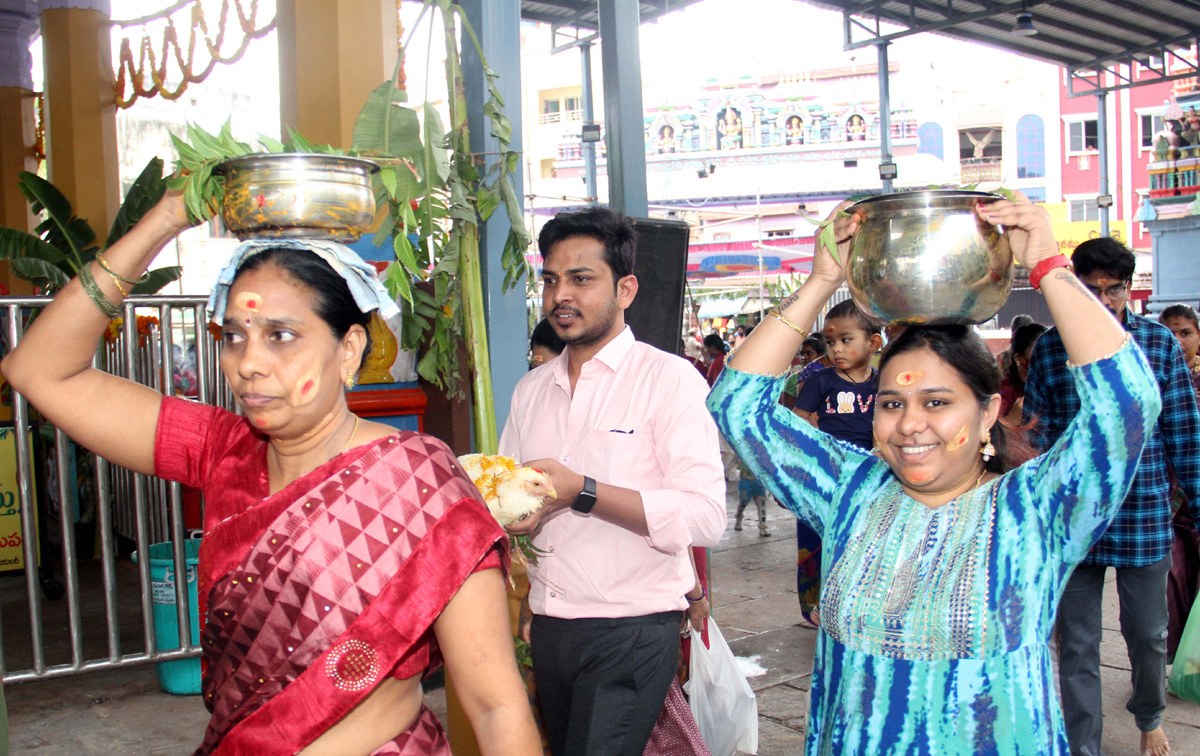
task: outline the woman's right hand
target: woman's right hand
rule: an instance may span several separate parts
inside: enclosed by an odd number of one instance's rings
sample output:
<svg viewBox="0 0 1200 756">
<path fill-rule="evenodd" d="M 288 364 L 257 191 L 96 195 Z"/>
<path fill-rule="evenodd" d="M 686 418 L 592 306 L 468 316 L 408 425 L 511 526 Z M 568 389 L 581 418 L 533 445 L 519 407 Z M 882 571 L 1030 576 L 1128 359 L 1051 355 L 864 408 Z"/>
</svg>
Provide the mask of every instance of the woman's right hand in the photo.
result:
<svg viewBox="0 0 1200 756">
<path fill-rule="evenodd" d="M 1061 254 L 1054 236 L 1048 212 L 1040 205 L 1034 205 L 1021 192 L 1013 192 L 1014 200 L 1002 200 L 978 205 L 977 212 L 986 222 L 1004 227 L 1013 256 L 1024 268 L 1032 270 L 1041 260 Z"/>
<path fill-rule="evenodd" d="M 849 257 L 852 237 L 860 225 L 861 217 L 858 213 L 844 214 L 844 212 L 852 203 L 848 200 L 840 203 L 827 218 L 827 222 L 832 221 L 833 234 L 836 241 L 837 254 L 840 262 L 834 258 L 821 242 L 819 231 L 815 240 L 812 270 L 812 276 L 823 279 L 839 287 L 846 279 L 846 267 Z"/>
<path fill-rule="evenodd" d="M 156 219 L 169 234 L 173 237 L 192 226 L 187 214 L 186 208 L 181 191 L 168 189 L 160 200 L 147 214 L 148 218 Z"/>
</svg>

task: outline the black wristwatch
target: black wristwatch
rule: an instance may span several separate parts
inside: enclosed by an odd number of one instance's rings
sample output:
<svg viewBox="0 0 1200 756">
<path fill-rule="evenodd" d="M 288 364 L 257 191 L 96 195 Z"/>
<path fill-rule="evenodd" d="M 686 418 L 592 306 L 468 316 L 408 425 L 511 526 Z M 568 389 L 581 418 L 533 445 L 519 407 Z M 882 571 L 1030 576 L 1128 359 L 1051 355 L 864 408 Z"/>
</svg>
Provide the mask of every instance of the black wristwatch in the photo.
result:
<svg viewBox="0 0 1200 756">
<path fill-rule="evenodd" d="M 582 514 L 587 514 L 591 512 L 597 500 L 596 489 L 597 491 L 597 482 L 592 478 L 584 476 L 583 488 L 576 498 L 571 506 L 572 509 Z"/>
</svg>

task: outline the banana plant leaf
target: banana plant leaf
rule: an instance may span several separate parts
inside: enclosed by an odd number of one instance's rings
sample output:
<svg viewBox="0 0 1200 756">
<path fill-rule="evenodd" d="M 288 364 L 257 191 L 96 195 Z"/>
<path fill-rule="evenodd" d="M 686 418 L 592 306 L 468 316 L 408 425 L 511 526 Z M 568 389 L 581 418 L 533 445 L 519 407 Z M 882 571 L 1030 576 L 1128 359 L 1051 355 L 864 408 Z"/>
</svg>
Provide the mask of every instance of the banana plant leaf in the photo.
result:
<svg viewBox="0 0 1200 756">
<path fill-rule="evenodd" d="M 75 257 L 75 265 L 83 264 L 85 250 L 91 250 L 97 235 L 85 220 L 75 216 L 71 204 L 61 192 L 47 181 L 34 173 L 23 171 L 20 175 L 19 187 L 30 203 L 34 214 L 45 212 L 48 217 L 36 229 L 45 241 Z"/>
<path fill-rule="evenodd" d="M 128 191 L 115 219 L 105 244 L 105 248 L 110 247 L 136 224 L 165 194 L 166 184 L 163 174 L 163 161 L 155 156 L 148 163 Z"/>
<path fill-rule="evenodd" d="M 178 279 L 182 272 L 182 268 L 178 266 L 170 266 L 149 271 L 147 280 L 134 286 L 130 291 L 131 295 L 147 295 L 156 293 L 166 285 Z"/>
<path fill-rule="evenodd" d="M 64 269 L 67 257 L 62 252 L 47 242 L 32 234 L 14 229 L 0 227 L 0 259 L 7 260 L 19 276 L 38 285 L 47 285 L 43 281 L 53 287 L 65 285 L 70 277 Z"/>
</svg>

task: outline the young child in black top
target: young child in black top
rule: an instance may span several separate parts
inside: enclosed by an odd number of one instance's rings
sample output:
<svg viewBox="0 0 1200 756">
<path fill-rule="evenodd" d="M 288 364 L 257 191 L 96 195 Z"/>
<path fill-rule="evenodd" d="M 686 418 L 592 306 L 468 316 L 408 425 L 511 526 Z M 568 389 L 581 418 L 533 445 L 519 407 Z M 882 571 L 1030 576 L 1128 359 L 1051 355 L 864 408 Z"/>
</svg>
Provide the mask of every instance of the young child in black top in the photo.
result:
<svg viewBox="0 0 1200 756">
<path fill-rule="evenodd" d="M 815 372 L 803 385 L 795 404 L 795 411 L 823 432 L 866 449 L 873 447 L 873 415 L 879 377 L 872 365 L 872 356 L 882 348 L 881 329 L 866 318 L 851 299 L 832 307 L 826 316 L 822 333 L 827 345 L 827 357 L 835 367 Z M 805 524 L 797 522 L 798 565 L 797 586 L 803 617 L 813 624 L 819 624 L 818 606 L 821 581 L 820 569 L 821 549 L 819 536 Z"/>
<path fill-rule="evenodd" d="M 882 346 L 881 328 L 870 321 L 850 299 L 833 306 L 827 315 L 822 332 L 827 343 L 827 355 L 834 365 L 834 369 L 819 371 L 807 380 L 794 405 L 819 429 L 839 439 L 853 443 L 865 449 L 873 447 L 872 428 L 875 396 L 877 392 L 877 374 L 872 365 L 872 357 Z"/>
</svg>

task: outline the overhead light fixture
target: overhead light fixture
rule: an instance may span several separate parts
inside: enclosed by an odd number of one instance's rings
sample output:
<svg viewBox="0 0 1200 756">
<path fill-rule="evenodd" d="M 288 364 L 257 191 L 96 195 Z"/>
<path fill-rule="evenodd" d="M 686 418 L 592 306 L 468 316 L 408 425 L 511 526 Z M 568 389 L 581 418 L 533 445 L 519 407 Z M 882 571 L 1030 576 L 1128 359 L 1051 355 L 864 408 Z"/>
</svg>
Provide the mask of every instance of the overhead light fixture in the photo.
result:
<svg viewBox="0 0 1200 756">
<path fill-rule="evenodd" d="M 1037 34 L 1037 30 L 1034 25 L 1032 13 L 1028 11 L 1025 2 L 1022 2 L 1021 11 L 1016 17 L 1016 22 L 1011 32 L 1014 36 L 1032 36 Z"/>
</svg>

